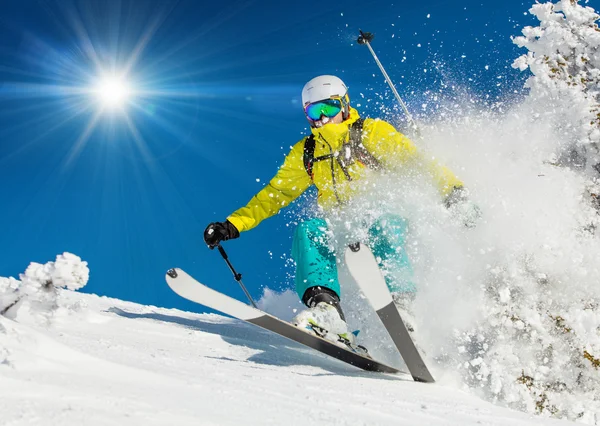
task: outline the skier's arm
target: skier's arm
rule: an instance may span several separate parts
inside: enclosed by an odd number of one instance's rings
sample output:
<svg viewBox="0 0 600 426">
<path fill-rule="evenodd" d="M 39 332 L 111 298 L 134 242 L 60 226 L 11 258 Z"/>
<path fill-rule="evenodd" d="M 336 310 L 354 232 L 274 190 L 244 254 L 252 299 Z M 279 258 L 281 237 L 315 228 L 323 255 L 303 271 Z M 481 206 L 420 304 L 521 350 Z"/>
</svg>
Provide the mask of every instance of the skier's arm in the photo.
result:
<svg viewBox="0 0 600 426">
<path fill-rule="evenodd" d="M 286 157 L 284 162 L 272 180 L 259 192 L 253 197 L 245 207 L 239 209 L 230 215 L 227 219 L 230 222 L 241 232 L 249 230 L 255 227 L 264 220 L 278 213 L 280 209 L 287 206 L 304 192 L 312 183 L 312 181 L 305 170 L 303 161 L 304 147 L 304 140 L 297 143 Z"/>
<path fill-rule="evenodd" d="M 413 167 L 428 174 L 436 185 L 442 197 L 446 198 L 453 192 L 454 188 L 462 188 L 464 184 L 454 173 L 434 159 L 428 159 L 418 151 L 416 147 L 409 138 L 397 131 L 393 126 L 386 122 L 381 120 L 369 120 L 370 122 L 364 124 L 368 131 L 363 139 L 363 144 L 368 151 L 377 158 L 384 168 L 390 170 L 402 166 Z"/>
</svg>

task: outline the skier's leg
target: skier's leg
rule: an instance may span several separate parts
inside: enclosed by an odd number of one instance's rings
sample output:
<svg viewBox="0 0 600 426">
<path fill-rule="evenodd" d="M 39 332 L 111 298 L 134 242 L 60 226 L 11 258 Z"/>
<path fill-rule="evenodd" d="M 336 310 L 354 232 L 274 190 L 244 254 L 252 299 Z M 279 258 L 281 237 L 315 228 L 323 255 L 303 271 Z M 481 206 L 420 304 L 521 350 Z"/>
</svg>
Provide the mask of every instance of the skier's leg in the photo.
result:
<svg viewBox="0 0 600 426">
<path fill-rule="evenodd" d="M 374 255 L 377 259 L 384 276 L 389 289 L 393 292 L 406 293 L 414 293 L 416 289 L 413 279 L 414 273 L 405 249 L 406 237 L 408 228 L 406 220 L 397 215 L 391 214 L 385 214 L 378 219 L 369 229 L 369 243 Z"/>
<path fill-rule="evenodd" d="M 338 278 L 335 252 L 331 246 L 327 232 L 327 224 L 324 219 L 315 218 L 299 224 L 295 232 L 292 250 L 292 256 L 296 264 L 296 275 L 295 279 L 296 291 L 305 304 L 308 298 L 304 295 L 316 291 L 314 290 L 308 291 L 313 287 L 321 287 L 329 290 L 339 297 L 340 289 Z"/>
<path fill-rule="evenodd" d="M 301 223 L 297 228 L 294 237 L 292 252 L 292 256 L 296 263 L 296 275 L 295 280 L 297 293 L 308 309 L 298 314 L 292 322 L 298 326 L 317 332 L 321 335 L 332 335 L 334 342 L 338 339 L 337 335 L 344 335 L 349 341 L 353 341 L 353 336 L 349 335 L 343 312 L 340 305 L 340 286 L 338 278 L 335 252 L 330 244 L 326 222 L 321 219 L 313 219 Z"/>
</svg>

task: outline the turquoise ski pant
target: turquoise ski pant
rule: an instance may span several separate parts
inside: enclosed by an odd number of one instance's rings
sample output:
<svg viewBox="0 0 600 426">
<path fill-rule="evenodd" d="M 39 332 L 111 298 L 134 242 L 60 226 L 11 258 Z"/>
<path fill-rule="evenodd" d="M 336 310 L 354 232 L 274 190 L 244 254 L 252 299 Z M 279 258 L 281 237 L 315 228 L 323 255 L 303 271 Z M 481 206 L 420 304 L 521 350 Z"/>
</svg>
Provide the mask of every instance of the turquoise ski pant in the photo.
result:
<svg viewBox="0 0 600 426">
<path fill-rule="evenodd" d="M 300 223 L 295 232 L 292 250 L 292 256 L 296 264 L 296 274 L 295 279 L 296 291 L 301 299 L 308 288 L 315 286 L 327 287 L 341 297 L 337 270 L 335 244 L 331 240 L 326 221 L 320 218 L 316 218 Z M 413 280 L 413 271 L 405 249 L 405 241 L 407 233 L 407 222 L 398 215 L 387 214 L 378 218 L 376 222 L 368 228 L 368 241 L 361 241 L 370 247 L 379 264 L 389 289 L 394 292 L 407 292 L 414 293 L 416 289 Z"/>
</svg>

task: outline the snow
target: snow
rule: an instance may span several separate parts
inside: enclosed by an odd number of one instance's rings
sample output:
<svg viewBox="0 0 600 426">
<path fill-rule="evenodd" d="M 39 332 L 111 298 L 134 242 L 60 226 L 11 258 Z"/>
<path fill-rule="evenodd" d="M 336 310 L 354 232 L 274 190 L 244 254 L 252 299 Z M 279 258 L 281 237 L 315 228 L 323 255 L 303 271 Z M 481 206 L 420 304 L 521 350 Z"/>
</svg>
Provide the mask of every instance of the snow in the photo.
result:
<svg viewBox="0 0 600 426">
<path fill-rule="evenodd" d="M 175 424 L 236 425 L 240 424 L 419 425 L 523 425 L 560 424 L 555 420 L 543 419 L 495 406 L 442 383 L 432 385 L 416 383 L 401 376 L 365 372 L 305 348 L 251 325 L 213 314 L 197 314 L 136 304 L 108 298 L 62 290 L 57 297 L 58 307 L 50 324 L 42 325 L 28 319 L 18 318 L 19 322 L 0 316 L 0 394 L 0 409 L 3 425 L 150 425 Z"/>
</svg>

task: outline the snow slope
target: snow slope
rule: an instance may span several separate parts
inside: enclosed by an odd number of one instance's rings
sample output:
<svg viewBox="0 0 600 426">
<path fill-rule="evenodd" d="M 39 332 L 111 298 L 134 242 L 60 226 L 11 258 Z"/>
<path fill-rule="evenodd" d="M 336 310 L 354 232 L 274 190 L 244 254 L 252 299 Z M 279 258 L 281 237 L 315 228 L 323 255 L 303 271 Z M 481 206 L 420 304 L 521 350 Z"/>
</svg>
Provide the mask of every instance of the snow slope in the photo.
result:
<svg viewBox="0 0 600 426">
<path fill-rule="evenodd" d="M 19 311 L 18 323 L 0 315 L 0 425 L 182 425 L 295 424 L 362 425 L 503 425 L 566 424 L 498 407 L 440 383 L 433 385 L 414 383 L 406 377 L 364 372 L 245 323 L 213 314 L 197 314 L 142 305 L 64 290 L 58 296 L 58 308 L 49 326 L 42 326 L 24 310 Z"/>
</svg>

